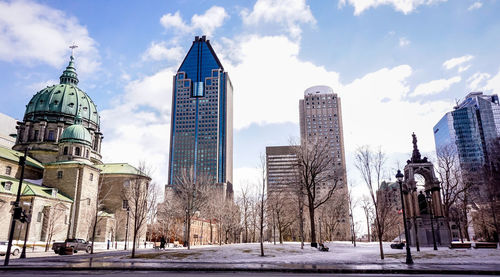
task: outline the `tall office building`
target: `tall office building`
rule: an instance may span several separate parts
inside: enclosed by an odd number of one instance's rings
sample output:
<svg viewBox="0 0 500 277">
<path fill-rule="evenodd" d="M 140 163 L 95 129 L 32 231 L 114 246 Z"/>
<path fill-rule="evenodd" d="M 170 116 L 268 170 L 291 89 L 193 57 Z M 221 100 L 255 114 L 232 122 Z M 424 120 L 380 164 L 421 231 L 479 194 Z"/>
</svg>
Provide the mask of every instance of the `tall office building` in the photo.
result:
<svg viewBox="0 0 500 277">
<path fill-rule="evenodd" d="M 228 73 L 224 69 L 206 36 L 199 37 L 197 36 L 173 79 L 171 127 L 169 163 L 169 184 L 174 186 L 183 170 L 193 169 L 196 176 L 208 176 L 215 183 L 228 185 L 228 189 L 232 187 L 233 139 L 233 88 Z"/>
<path fill-rule="evenodd" d="M 498 95 L 485 95 L 481 92 L 472 92 L 467 95 L 464 100 L 455 107 L 453 111 L 447 112 L 433 128 L 436 148 L 438 155 L 442 148 L 448 146 L 453 148 L 458 155 L 463 178 L 477 184 L 472 189 L 481 196 L 481 181 L 479 177 L 482 166 L 488 163 L 488 153 L 492 152 L 492 141 L 500 137 L 500 107 Z M 479 174 L 469 174 L 475 172 Z"/>
<path fill-rule="evenodd" d="M 304 95 L 304 99 L 299 101 L 300 124 L 301 140 L 303 143 L 311 140 L 325 140 L 330 146 L 330 154 L 332 159 L 335 163 L 335 170 L 342 173 L 338 185 L 338 189 L 335 193 L 335 197 L 338 197 L 337 201 L 344 201 L 345 212 L 343 212 L 342 223 L 340 228 L 341 232 L 336 239 L 346 239 L 350 238 L 350 225 L 346 171 L 342 121 L 341 110 L 341 102 L 339 97 L 333 91 L 329 86 L 314 86 L 305 90 Z"/>
<path fill-rule="evenodd" d="M 292 184 L 296 183 L 297 175 L 297 156 L 293 147 L 294 146 L 270 146 L 266 148 L 266 163 L 267 185 L 267 191 L 269 196 L 276 192 L 293 192 L 293 188 Z"/>
</svg>

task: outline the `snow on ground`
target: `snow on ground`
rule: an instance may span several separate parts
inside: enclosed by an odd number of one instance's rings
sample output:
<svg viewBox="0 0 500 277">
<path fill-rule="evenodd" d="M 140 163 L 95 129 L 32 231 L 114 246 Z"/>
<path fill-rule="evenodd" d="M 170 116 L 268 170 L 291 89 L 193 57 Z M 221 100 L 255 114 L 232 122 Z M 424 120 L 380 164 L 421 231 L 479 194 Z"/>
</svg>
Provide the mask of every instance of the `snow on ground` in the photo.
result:
<svg viewBox="0 0 500 277">
<path fill-rule="evenodd" d="M 290 264 L 365 264 L 370 263 L 381 264 L 400 263 L 405 261 L 405 250 L 390 249 L 390 244 L 384 244 L 385 261 L 380 259 L 378 243 L 358 243 L 356 248 L 349 242 L 333 242 L 324 244 L 330 248 L 330 252 L 321 252 L 306 244 L 301 251 L 299 243 L 272 244 L 268 243 L 264 244 L 265 256 L 260 257 L 260 247 L 259 243 L 245 244 L 235 244 L 219 246 L 194 246 L 191 250 L 170 248 L 170 249 L 138 254 L 135 262 L 142 260 L 152 262 L 177 262 L 230 263 L 257 263 Z M 421 264 L 496 264 L 500 265 L 500 250 L 496 249 L 449 249 L 443 246 L 437 251 L 424 246 L 419 253 L 412 247 L 412 254 L 415 262 Z M 121 262 L 129 259 L 128 256 L 119 258 Z"/>
</svg>

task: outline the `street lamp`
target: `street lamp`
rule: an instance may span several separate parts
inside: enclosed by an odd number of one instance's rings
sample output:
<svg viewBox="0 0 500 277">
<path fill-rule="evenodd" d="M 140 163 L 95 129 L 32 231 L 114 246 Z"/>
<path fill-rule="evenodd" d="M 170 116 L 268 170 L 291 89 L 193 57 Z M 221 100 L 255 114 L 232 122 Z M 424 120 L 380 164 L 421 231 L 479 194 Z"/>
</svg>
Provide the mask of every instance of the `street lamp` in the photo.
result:
<svg viewBox="0 0 500 277">
<path fill-rule="evenodd" d="M 431 199 L 431 195 L 430 191 L 426 191 L 426 198 L 429 211 L 430 214 L 431 226 L 432 233 L 433 243 L 434 250 L 438 250 L 437 247 L 435 236 L 434 226 L 433 219 L 432 205 Z"/>
<path fill-rule="evenodd" d="M 20 258 L 26 258 L 26 245 L 31 222 L 32 214 L 32 210 L 33 206 L 34 198 L 31 198 L 31 202 L 24 202 L 24 204 L 30 207 L 28 215 L 28 218 L 26 218 L 26 222 L 27 226 L 26 228 L 23 246 Z"/>
<path fill-rule="evenodd" d="M 405 209 L 404 202 L 402 187 L 402 184 L 404 176 L 401 172 L 402 171 L 398 170 L 396 176 L 395 176 L 399 184 L 400 190 L 401 201 L 403 216 L 403 220 L 405 233 L 406 245 L 406 264 L 413 264 L 413 262 L 410 250 L 409 243 L 409 239 L 407 226 Z"/>
<path fill-rule="evenodd" d="M 124 250 L 127 250 L 128 238 L 129 221 L 129 216 L 130 208 L 127 202 L 126 212 L 127 210 L 127 215 L 126 228 L 126 232 L 124 246 Z"/>
</svg>

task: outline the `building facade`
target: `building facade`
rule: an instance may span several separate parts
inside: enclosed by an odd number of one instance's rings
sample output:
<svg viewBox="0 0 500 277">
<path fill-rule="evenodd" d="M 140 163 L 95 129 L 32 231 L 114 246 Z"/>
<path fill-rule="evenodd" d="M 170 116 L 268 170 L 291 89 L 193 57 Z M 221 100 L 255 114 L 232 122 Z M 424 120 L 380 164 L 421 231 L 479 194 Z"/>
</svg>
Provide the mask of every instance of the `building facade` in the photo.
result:
<svg viewBox="0 0 500 277">
<path fill-rule="evenodd" d="M 294 186 L 297 180 L 297 156 L 293 146 L 270 146 L 266 148 L 266 163 L 267 185 L 267 192 L 269 197 L 276 192 L 293 192 Z"/>
<path fill-rule="evenodd" d="M 183 172 L 192 168 L 195 176 L 206 176 L 215 183 L 225 184 L 230 191 L 232 186 L 233 156 L 233 89 L 228 73 L 224 69 L 206 36 L 199 37 L 197 36 L 173 79 L 172 106 L 168 183 L 174 186 Z"/>
<path fill-rule="evenodd" d="M 488 154 L 494 151 L 492 142 L 500 137 L 500 105 L 498 95 L 486 95 L 481 92 L 472 92 L 467 95 L 463 101 L 456 106 L 454 110 L 445 114 L 437 124 L 433 127 L 436 150 L 438 154 L 443 147 L 452 147 L 458 156 L 463 177 L 465 181 L 473 183 L 472 191 L 479 200 L 485 197 L 485 193 L 482 189 L 481 170 L 484 165 L 488 163 Z"/>
<path fill-rule="evenodd" d="M 55 240 L 70 238 L 90 239 L 96 216 L 98 224 L 96 241 L 124 240 L 125 222 L 117 226 L 118 218 L 122 218 L 125 212 L 121 203 L 129 197 L 125 194 L 127 182 L 140 182 L 143 187 L 147 187 L 151 179 L 146 175 L 128 164 L 104 164 L 101 160 L 101 143 L 104 135 L 100 132 L 100 119 L 96 106 L 88 95 L 76 86 L 79 82 L 76 71 L 74 57 L 71 55 L 70 61 L 60 78 L 60 83 L 43 89 L 35 94 L 26 106 L 26 110 L 22 121 L 17 122 L 17 138 L 12 148 L 0 146 L 0 213 L 4 215 L 1 222 L 10 222 L 11 199 L 15 199 L 19 185 L 21 168 L 18 163 L 20 157 L 26 153 L 27 159 L 24 174 L 24 181 L 21 188 L 21 204 L 31 218 L 31 223 L 16 223 L 16 239 L 24 239 L 24 232 L 29 229 L 28 237 L 29 241 L 50 243 Z M 7 239 L 10 224 L 0 224 L 0 240 Z M 139 241 L 145 240 L 145 231 L 139 235 Z"/>
<path fill-rule="evenodd" d="M 329 145 L 331 158 L 334 162 L 334 170 L 340 173 L 338 187 L 333 196 L 337 203 L 341 202 L 344 210 L 338 234 L 336 239 L 351 239 L 351 229 L 349 212 L 347 179 L 346 172 L 343 132 L 341 106 L 340 98 L 329 86 L 314 86 L 305 90 L 303 99 L 299 101 L 300 124 L 301 142 L 306 143 L 309 141 L 321 140 Z"/>
<path fill-rule="evenodd" d="M 16 134 L 16 130 L 17 120 L 11 117 L 4 114 L 0 113 L 0 146 L 2 146 L 10 148 L 14 145 L 16 140 L 16 139 L 11 135 Z"/>
</svg>

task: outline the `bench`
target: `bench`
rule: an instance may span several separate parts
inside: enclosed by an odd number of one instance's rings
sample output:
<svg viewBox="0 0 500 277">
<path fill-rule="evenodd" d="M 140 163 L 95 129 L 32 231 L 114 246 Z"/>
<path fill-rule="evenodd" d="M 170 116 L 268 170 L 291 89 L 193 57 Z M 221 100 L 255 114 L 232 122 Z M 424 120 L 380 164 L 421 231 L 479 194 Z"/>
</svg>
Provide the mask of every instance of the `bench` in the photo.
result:
<svg viewBox="0 0 500 277">
<path fill-rule="evenodd" d="M 479 249 L 496 249 L 497 247 L 497 243 L 493 242 L 476 242 L 474 248 Z"/>
<path fill-rule="evenodd" d="M 470 249 L 472 245 L 469 241 L 468 243 L 464 242 L 465 243 L 451 243 L 450 247 L 448 248 L 453 249 Z"/>
</svg>

